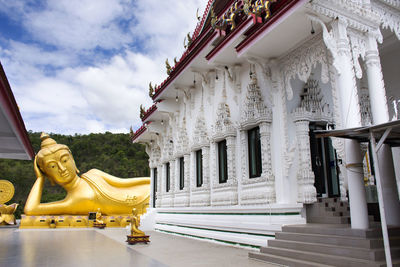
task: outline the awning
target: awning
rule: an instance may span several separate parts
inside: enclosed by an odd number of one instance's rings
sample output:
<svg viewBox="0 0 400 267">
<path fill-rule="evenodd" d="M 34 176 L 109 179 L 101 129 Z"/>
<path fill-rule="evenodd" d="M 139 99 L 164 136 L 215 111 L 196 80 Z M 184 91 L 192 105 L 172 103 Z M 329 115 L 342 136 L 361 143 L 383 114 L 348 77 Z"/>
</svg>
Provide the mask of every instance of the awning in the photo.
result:
<svg viewBox="0 0 400 267">
<path fill-rule="evenodd" d="M 381 219 L 381 224 L 385 251 L 385 255 L 387 266 L 392 266 L 392 262 L 389 239 L 386 220 L 385 204 L 383 200 L 383 194 L 379 164 L 378 152 L 384 143 L 394 147 L 400 146 L 400 120 L 394 121 L 377 125 L 365 127 L 351 128 L 339 130 L 325 130 L 315 131 L 317 137 L 332 137 L 352 139 L 362 142 L 370 142 L 372 150 L 373 159 L 375 163 L 374 165 L 376 182 Z"/>
<path fill-rule="evenodd" d="M 317 137 L 334 137 L 352 139 L 356 140 L 360 142 L 370 142 L 370 133 L 372 133 L 376 140 L 380 140 L 387 130 L 391 129 L 383 142 L 393 147 L 400 147 L 400 120 L 390 122 L 386 123 L 372 126 L 352 128 L 337 130 L 321 130 L 315 131 Z"/>
</svg>

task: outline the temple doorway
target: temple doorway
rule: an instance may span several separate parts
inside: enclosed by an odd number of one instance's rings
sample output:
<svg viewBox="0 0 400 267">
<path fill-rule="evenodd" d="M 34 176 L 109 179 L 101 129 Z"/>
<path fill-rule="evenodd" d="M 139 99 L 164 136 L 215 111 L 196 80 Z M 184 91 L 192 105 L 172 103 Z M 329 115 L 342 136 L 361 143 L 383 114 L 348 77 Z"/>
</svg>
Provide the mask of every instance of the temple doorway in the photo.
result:
<svg viewBox="0 0 400 267">
<path fill-rule="evenodd" d="M 310 137 L 310 144 L 312 167 L 315 177 L 315 181 L 314 185 L 316 189 L 317 193 L 317 197 L 340 197 L 339 177 L 336 152 L 332 145 L 332 141 L 329 137 L 323 138 L 316 138 L 314 131 L 319 130 L 324 130 L 326 126 L 326 123 L 310 122 L 310 129 L 309 133 Z"/>
</svg>

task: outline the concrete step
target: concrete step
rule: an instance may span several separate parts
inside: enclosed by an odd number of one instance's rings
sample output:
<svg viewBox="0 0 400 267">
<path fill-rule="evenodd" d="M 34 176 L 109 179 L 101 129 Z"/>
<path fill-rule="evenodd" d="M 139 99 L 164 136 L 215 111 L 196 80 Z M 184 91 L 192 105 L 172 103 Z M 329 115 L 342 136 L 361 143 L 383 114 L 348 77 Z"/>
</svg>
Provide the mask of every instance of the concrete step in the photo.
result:
<svg viewBox="0 0 400 267">
<path fill-rule="evenodd" d="M 341 198 L 318 198 L 317 204 L 318 203 L 346 203 L 348 202 L 344 202 L 339 199 Z"/>
<path fill-rule="evenodd" d="M 294 241 L 280 240 L 268 240 L 268 248 L 281 248 L 294 250 L 311 252 L 324 254 L 327 255 L 334 255 L 338 256 L 355 258 L 364 260 L 375 261 L 384 261 L 385 257 L 384 248 L 372 249 L 358 248 L 354 247 L 342 246 L 319 244 Z M 396 255 L 400 253 L 400 248 L 393 248 L 393 255 Z M 261 248 L 260 252 L 265 252 L 264 249 L 266 248 Z"/>
<path fill-rule="evenodd" d="M 249 252 L 249 258 L 260 260 L 264 262 L 283 265 L 285 266 L 296 267 L 332 267 L 332 265 L 327 265 L 319 263 L 313 263 L 309 261 L 298 260 L 285 257 L 268 254 L 264 253 L 254 252 Z"/>
<path fill-rule="evenodd" d="M 330 211 L 332 212 L 326 211 L 328 212 L 327 215 L 332 214 L 332 216 L 348 216 L 349 218 L 350 214 L 350 211 Z"/>
<path fill-rule="evenodd" d="M 306 251 L 301 251 L 290 249 L 270 247 L 263 247 L 261 253 L 277 256 L 284 257 L 292 259 L 312 262 L 313 264 L 317 263 L 324 264 L 328 264 L 334 266 L 346 267 L 350 266 L 369 267 L 386 266 L 385 261 L 381 261 L 377 262 L 366 260 L 352 258 L 341 256 L 333 255 L 326 255 L 318 253 Z"/>
<path fill-rule="evenodd" d="M 348 224 L 350 221 L 350 217 L 348 216 L 341 216 L 343 217 L 335 216 L 317 216 L 313 217 L 307 218 L 307 222 L 312 223 L 331 224 Z"/>
<path fill-rule="evenodd" d="M 333 208 L 331 207 L 338 208 L 347 208 L 349 207 L 347 203 L 339 202 L 332 203 L 328 202 L 324 203 L 326 202 L 317 202 L 319 203 L 314 203 L 311 205 L 319 207 Z"/>
<path fill-rule="evenodd" d="M 349 213 L 350 209 L 351 208 L 344 206 L 341 206 L 337 207 L 331 207 L 331 210 L 334 211 L 343 212 L 348 211 Z"/>
<path fill-rule="evenodd" d="M 373 238 L 374 237 L 382 237 L 382 232 L 380 228 L 360 229 L 351 229 L 350 225 L 338 224 L 321 224 L 312 223 L 308 224 L 292 225 L 282 226 L 282 232 L 301 233 L 311 234 L 334 235 L 342 236 L 365 237 Z M 399 236 L 400 232 L 400 227 L 398 228 L 389 228 L 389 232 L 390 236 Z"/>
<path fill-rule="evenodd" d="M 383 248 L 383 240 L 380 238 L 368 239 L 359 237 L 343 236 L 339 236 L 316 234 L 293 233 L 287 232 L 278 232 L 275 236 L 276 240 L 280 240 L 295 241 L 311 243 L 325 244 L 330 245 L 345 246 L 361 248 L 369 249 L 370 248 Z M 390 239 L 391 246 L 400 246 L 400 238 L 396 237 Z"/>
</svg>

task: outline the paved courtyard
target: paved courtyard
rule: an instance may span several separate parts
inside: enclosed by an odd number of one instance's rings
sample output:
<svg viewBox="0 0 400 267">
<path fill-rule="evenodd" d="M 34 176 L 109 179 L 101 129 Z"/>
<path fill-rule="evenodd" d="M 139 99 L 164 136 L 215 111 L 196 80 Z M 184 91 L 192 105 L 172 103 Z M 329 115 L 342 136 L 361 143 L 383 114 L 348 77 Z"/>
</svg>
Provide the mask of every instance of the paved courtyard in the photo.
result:
<svg viewBox="0 0 400 267">
<path fill-rule="evenodd" d="M 99 229 L 88 228 L 62 229 L 23 229 L 9 228 L 0 230 L 0 266 L 11 266 L 15 267 L 22 266 L 55 266 L 59 267 L 76 266 L 149 266 L 153 267 L 164 266 L 239 266 L 243 267 L 248 266 L 256 267 L 277 266 L 256 261 L 248 258 L 248 249 L 233 247 L 210 242 L 157 232 L 147 232 L 151 237 L 149 244 L 128 245 L 125 241 L 127 230 L 119 228 Z"/>
</svg>

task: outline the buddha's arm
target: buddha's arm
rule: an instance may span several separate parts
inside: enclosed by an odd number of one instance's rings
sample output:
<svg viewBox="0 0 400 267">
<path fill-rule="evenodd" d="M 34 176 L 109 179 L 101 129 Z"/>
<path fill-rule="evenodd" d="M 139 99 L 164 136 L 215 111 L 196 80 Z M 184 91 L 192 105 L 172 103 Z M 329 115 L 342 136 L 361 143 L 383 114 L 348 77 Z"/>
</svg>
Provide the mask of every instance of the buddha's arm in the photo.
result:
<svg viewBox="0 0 400 267">
<path fill-rule="evenodd" d="M 94 172 L 99 175 L 109 184 L 116 187 L 130 187 L 132 186 L 146 184 L 150 184 L 150 179 L 148 178 L 128 178 L 124 179 L 116 177 L 96 169 L 93 169 L 88 172 Z"/>
<path fill-rule="evenodd" d="M 33 186 L 31 190 L 25 205 L 24 212 L 27 215 L 41 215 L 45 214 L 48 215 L 53 214 L 57 214 L 61 210 L 65 209 L 68 206 L 65 200 L 55 202 L 51 203 L 40 203 L 44 182 L 44 177 L 38 177 Z"/>
</svg>

